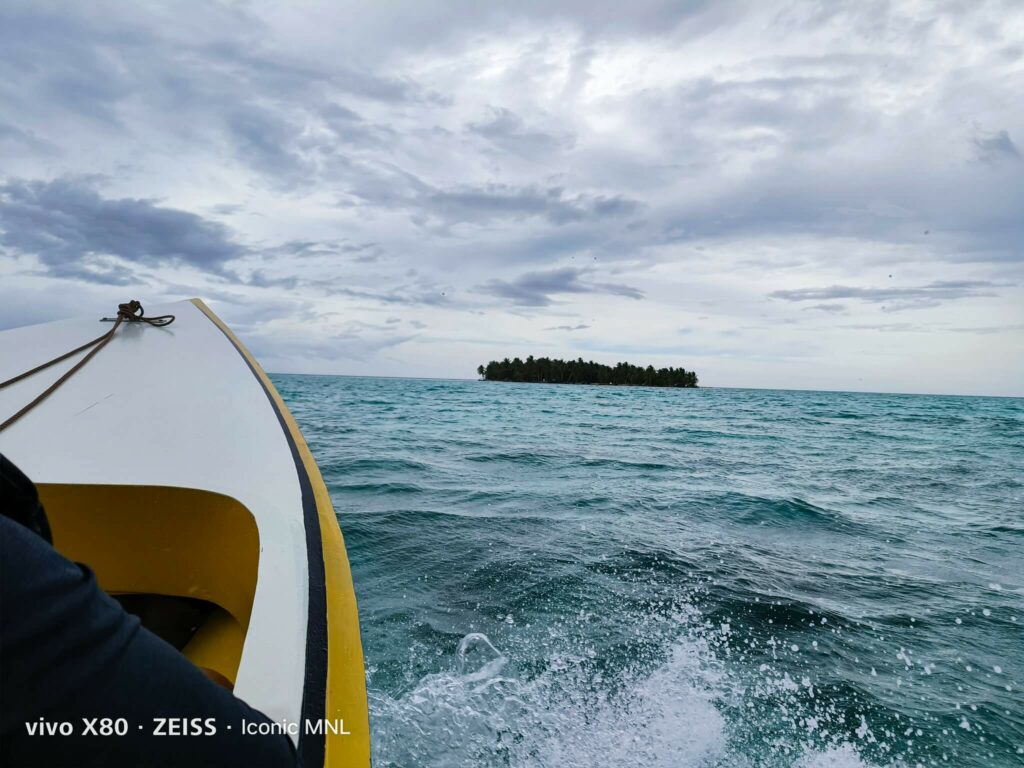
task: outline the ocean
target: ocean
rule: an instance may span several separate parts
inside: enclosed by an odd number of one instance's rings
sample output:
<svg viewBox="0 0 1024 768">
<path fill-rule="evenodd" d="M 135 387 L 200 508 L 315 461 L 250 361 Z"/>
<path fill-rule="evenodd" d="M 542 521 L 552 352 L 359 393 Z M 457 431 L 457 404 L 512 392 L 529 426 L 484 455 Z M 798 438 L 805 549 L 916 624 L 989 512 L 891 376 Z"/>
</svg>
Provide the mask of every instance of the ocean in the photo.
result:
<svg viewBox="0 0 1024 768">
<path fill-rule="evenodd" d="M 1024 755 L 1024 399 L 725 389 L 650 389 L 439 380 L 273 375 L 324 473 L 345 537 L 360 607 L 376 768 L 431 766 L 581 767 L 586 766 L 1022 766 Z"/>
</svg>

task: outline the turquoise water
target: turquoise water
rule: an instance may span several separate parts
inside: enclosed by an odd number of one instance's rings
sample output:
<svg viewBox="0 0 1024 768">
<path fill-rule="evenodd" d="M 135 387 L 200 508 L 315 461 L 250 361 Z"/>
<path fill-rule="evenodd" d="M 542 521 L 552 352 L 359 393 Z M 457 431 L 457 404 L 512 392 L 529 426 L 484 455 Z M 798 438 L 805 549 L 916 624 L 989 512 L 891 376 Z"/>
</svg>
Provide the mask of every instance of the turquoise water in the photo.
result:
<svg viewBox="0 0 1024 768">
<path fill-rule="evenodd" d="M 328 484 L 345 534 L 360 603 L 376 766 L 1011 766 L 1024 760 L 1024 400 L 749 390 L 675 390 L 282 375 L 273 377 L 306 434 Z"/>
</svg>

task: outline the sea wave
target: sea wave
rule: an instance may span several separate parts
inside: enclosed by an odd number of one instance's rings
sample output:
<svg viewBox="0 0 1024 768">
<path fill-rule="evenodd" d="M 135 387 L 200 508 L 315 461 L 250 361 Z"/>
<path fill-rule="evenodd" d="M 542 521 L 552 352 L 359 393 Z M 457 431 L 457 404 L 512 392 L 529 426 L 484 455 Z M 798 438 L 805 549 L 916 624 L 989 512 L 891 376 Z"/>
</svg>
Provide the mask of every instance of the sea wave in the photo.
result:
<svg viewBox="0 0 1024 768">
<path fill-rule="evenodd" d="M 885 765 L 1019 766 L 1024 742 L 1020 544 L 1023 400 L 730 390 L 662 391 L 347 378 L 274 376 L 324 473 L 344 533 L 361 612 L 376 766 L 698 766 L 768 768 Z"/>
<path fill-rule="evenodd" d="M 370 689 L 371 713 L 375 721 L 374 764 L 381 767 L 506 765 L 512 768 L 590 768 L 613 766 L 624 768 L 668 768 L 787 765 L 802 768 L 862 768 L 867 765 L 858 745 L 833 732 L 836 719 L 845 717 L 824 699 L 813 700 L 813 684 L 767 670 L 752 685 L 729 675 L 717 651 L 729 629 L 719 629 L 707 636 L 700 631 L 685 632 L 671 643 L 658 664 L 648 667 L 639 665 L 614 672 L 595 662 L 593 649 L 550 654 L 536 673 L 525 673 L 483 633 L 470 633 L 461 639 L 446 670 L 424 676 L 408 689 L 394 695 Z M 766 720 L 763 725 L 776 729 L 778 716 L 793 722 L 797 736 L 775 745 L 774 753 L 750 752 L 749 732 L 758 728 L 746 712 L 757 709 Z M 858 727 L 858 739 L 877 741 L 866 719 Z M 695 624 L 693 614 L 673 617 L 682 626 Z M 763 708 L 766 700 L 779 709 L 775 715 Z"/>
</svg>

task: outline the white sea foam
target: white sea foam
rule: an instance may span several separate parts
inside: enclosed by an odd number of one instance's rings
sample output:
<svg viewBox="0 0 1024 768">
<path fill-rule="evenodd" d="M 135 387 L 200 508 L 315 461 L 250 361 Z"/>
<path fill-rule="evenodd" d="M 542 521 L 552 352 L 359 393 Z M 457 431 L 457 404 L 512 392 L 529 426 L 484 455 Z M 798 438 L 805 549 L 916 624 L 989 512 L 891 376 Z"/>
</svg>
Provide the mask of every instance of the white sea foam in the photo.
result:
<svg viewBox="0 0 1024 768">
<path fill-rule="evenodd" d="M 462 638 L 452 671 L 426 676 L 411 690 L 396 698 L 371 690 L 371 712 L 374 729 L 374 763 L 378 766 L 508 766 L 515 768 L 583 768 L 613 766 L 628 768 L 687 768 L 701 766 L 749 766 L 766 764 L 760 759 L 745 755 L 741 746 L 731 743 L 731 727 L 723 710 L 744 711 L 744 697 L 787 691 L 788 677 L 765 676 L 755 691 L 734 684 L 716 659 L 712 642 L 690 635 L 678 640 L 659 666 L 631 678 L 610 680 L 584 655 L 552 655 L 541 673 L 529 676 L 513 672 L 511 661 L 482 634 L 474 633 Z M 791 765 L 795 768 L 862 768 L 866 765 L 852 744 L 840 743 L 825 749 L 791 749 L 768 760 L 770 765 Z M 818 718 L 808 717 L 802 721 L 809 733 L 819 728 Z"/>
<path fill-rule="evenodd" d="M 846 744 L 826 750 L 805 755 L 795 763 L 795 768 L 862 768 L 866 765 L 853 746 Z"/>
</svg>

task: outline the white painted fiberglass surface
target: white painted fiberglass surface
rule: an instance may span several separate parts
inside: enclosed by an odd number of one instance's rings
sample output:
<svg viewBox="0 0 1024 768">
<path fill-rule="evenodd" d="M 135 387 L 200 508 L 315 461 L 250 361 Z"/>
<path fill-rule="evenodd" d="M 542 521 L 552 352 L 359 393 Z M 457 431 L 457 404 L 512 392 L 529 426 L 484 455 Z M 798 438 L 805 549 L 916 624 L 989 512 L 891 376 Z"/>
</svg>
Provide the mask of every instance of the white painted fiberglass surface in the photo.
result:
<svg viewBox="0 0 1024 768">
<path fill-rule="evenodd" d="M 284 430 L 259 381 L 225 334 L 191 301 L 145 308 L 148 316 L 175 314 L 176 322 L 162 329 L 144 324 L 123 324 L 109 344 L 46 400 L 0 435 L 0 450 L 37 483 L 137 484 L 194 488 L 225 494 L 245 505 L 256 518 L 260 539 L 259 577 L 250 624 L 234 692 L 273 719 L 299 721 L 303 691 L 308 590 L 306 543 L 298 475 Z M 0 332 L 0 382 L 97 337 L 111 326 L 94 315 Z M 82 357 L 78 355 L 0 391 L 0 420 L 16 412 Z"/>
</svg>

